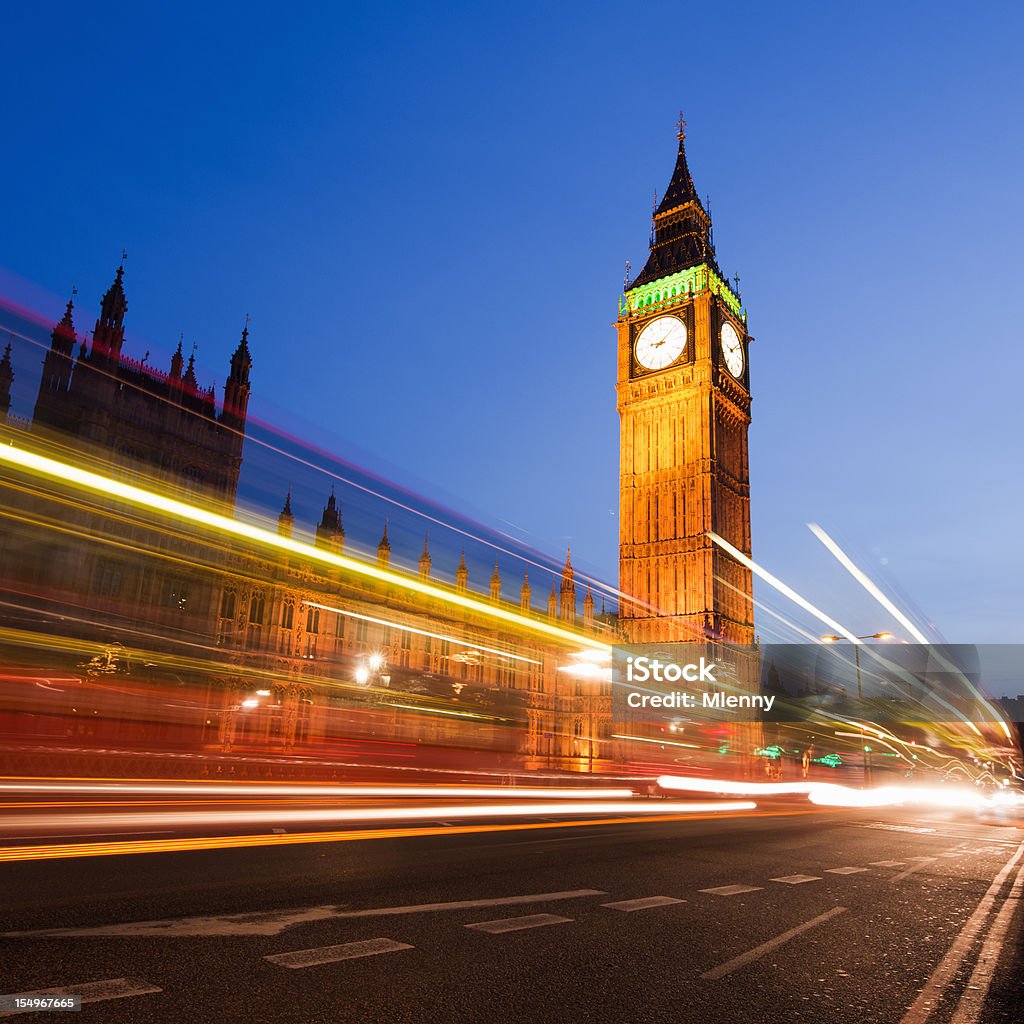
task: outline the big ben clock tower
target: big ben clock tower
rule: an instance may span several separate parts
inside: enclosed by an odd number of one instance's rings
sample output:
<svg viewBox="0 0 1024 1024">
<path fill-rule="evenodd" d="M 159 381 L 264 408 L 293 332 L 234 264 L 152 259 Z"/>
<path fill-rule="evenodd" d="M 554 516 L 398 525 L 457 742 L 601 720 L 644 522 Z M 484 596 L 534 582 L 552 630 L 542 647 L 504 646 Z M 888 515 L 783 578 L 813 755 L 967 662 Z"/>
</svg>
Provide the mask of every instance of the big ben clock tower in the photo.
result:
<svg viewBox="0 0 1024 1024">
<path fill-rule="evenodd" d="M 617 323 L 618 345 L 617 403 L 620 416 L 620 621 L 631 644 L 713 640 L 731 644 L 753 644 L 752 574 L 712 542 L 708 533 L 716 533 L 747 555 L 751 552 L 748 445 L 751 404 L 746 317 L 737 294 L 720 273 L 714 250 L 711 219 L 697 196 L 684 152 L 685 123 L 680 119 L 678 156 L 671 182 L 655 212 L 650 256 L 638 276 L 626 286 Z"/>
</svg>

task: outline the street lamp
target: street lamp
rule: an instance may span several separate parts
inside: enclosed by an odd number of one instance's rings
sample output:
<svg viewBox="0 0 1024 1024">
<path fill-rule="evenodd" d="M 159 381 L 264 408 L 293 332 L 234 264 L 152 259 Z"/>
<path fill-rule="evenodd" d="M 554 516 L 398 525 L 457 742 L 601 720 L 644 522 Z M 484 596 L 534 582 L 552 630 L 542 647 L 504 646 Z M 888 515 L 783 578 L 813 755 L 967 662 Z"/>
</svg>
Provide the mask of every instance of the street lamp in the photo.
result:
<svg viewBox="0 0 1024 1024">
<path fill-rule="evenodd" d="M 870 787 L 872 774 L 870 754 L 871 746 L 864 744 L 862 739 L 865 774 L 865 781 Z M 858 702 L 862 702 L 862 684 L 859 654 L 860 643 L 854 643 L 857 683 Z M 875 639 L 882 640 L 891 638 L 892 634 L 886 631 L 871 634 L 855 636 L 855 640 Z M 850 638 L 831 634 L 822 636 L 823 641 L 828 643 L 837 642 Z M 865 731 L 862 724 L 861 729 L 863 735 Z"/>
<path fill-rule="evenodd" d="M 862 701 L 862 687 L 861 670 L 859 656 L 859 650 L 860 644 L 854 644 L 857 681 L 857 687 L 858 701 Z M 859 635 L 855 637 L 856 640 L 873 639 L 888 639 L 892 637 L 891 632 L 877 632 L 877 633 L 865 635 Z M 831 634 L 822 636 L 822 640 L 829 643 L 842 641 L 849 638 Z"/>
</svg>

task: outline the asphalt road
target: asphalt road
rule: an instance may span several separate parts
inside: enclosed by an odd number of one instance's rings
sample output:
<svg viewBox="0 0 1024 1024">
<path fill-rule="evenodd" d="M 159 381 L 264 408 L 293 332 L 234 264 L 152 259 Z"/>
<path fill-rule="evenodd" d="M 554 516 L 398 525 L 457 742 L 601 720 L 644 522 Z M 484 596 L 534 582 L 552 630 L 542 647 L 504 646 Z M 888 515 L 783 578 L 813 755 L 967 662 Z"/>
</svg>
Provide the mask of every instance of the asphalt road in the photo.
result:
<svg viewBox="0 0 1024 1024">
<path fill-rule="evenodd" d="M 151 1022 L 611 1022 L 834 1024 L 1019 1021 L 1021 1014 L 1021 923 L 1008 896 L 1020 895 L 1021 830 L 942 815 L 914 816 L 858 811 L 815 811 L 674 822 L 627 823 L 210 851 L 0 864 L 3 899 L 0 945 L 0 993 L 66 988 L 96 997 L 75 1020 L 144 1024 Z M 128 980 L 92 990 L 91 983 Z"/>
</svg>

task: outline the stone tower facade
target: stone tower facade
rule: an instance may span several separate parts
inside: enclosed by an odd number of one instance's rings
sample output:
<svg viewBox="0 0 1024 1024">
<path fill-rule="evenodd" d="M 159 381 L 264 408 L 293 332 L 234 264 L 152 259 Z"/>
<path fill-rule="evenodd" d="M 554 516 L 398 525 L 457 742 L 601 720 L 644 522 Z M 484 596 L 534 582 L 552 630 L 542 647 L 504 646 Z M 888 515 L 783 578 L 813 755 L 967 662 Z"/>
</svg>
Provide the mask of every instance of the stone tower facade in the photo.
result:
<svg viewBox="0 0 1024 1024">
<path fill-rule="evenodd" d="M 731 287 L 717 266 L 710 216 L 699 199 L 687 165 L 684 122 L 680 121 L 677 161 L 669 187 L 655 210 L 649 258 L 636 278 L 626 282 L 617 320 L 618 346 L 617 401 L 620 418 L 620 589 L 623 593 L 620 623 L 629 643 L 711 641 L 740 644 L 754 643 L 751 573 L 716 546 L 708 534 L 717 533 L 745 554 L 751 551 L 748 434 L 751 405 L 747 321 L 737 290 Z"/>
</svg>

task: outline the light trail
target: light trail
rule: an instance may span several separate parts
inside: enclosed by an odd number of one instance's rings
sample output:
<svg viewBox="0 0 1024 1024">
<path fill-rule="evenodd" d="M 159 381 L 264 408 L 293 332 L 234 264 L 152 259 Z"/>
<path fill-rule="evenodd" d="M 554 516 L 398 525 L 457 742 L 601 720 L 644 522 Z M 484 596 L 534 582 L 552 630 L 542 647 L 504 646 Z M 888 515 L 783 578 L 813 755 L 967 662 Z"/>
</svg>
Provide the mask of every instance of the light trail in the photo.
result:
<svg viewBox="0 0 1024 1024">
<path fill-rule="evenodd" d="M 901 623 L 920 644 L 928 644 L 929 640 L 916 626 L 844 552 L 825 530 L 815 523 L 809 523 L 808 527 L 811 531 L 865 590 Z"/>
<path fill-rule="evenodd" d="M 700 749 L 700 745 L 660 739 L 635 736 L 620 734 L 612 734 L 612 738 L 620 739 L 628 741 L 639 742 L 669 746 L 674 746 L 687 748 Z"/>
<path fill-rule="evenodd" d="M 5 829 L 34 828 L 143 828 L 147 831 L 159 828 L 264 824 L 272 828 L 287 823 L 379 822 L 384 821 L 444 821 L 450 819 L 590 814 L 647 816 L 680 813 L 713 813 L 757 809 L 754 802 L 693 803 L 682 801 L 657 801 L 648 805 L 635 801 L 582 801 L 575 802 L 457 805 L 436 805 L 409 807 L 380 807 L 360 809 L 248 810 L 198 812 L 176 811 L 157 813 L 119 813 L 35 815 L 12 815 L 4 817 L 0 823 Z"/>
<path fill-rule="evenodd" d="M 711 540 L 739 562 L 774 588 L 824 623 L 830 628 L 855 644 L 862 643 L 852 632 L 837 622 L 767 570 L 759 565 L 746 555 L 716 533 L 709 531 L 707 535 Z"/>
<path fill-rule="evenodd" d="M 48 844 L 33 846 L 0 847 L 0 863 L 137 854 L 198 851 L 205 850 L 393 839 L 597 827 L 608 825 L 637 824 L 649 825 L 720 818 L 729 815 L 725 812 L 651 815 L 642 817 L 617 817 L 586 820 L 399 828 L 337 832 L 319 832 L 272 835 L 267 834 L 149 840 L 129 840 L 82 844 Z M 791 816 L 821 811 L 762 811 L 758 817 Z M 747 816 L 745 811 L 734 816 Z"/>
<path fill-rule="evenodd" d="M 627 799 L 633 796 L 633 791 L 627 788 L 544 787 L 390 786 L 344 786 L 240 784 L 236 785 L 210 784 L 147 783 L 73 782 L 32 783 L 0 782 L 0 791 L 15 792 L 36 792 L 161 795 L 314 796 L 350 797 L 514 798 L 564 799 L 569 798 L 602 799 Z"/>
<path fill-rule="evenodd" d="M 303 605 L 407 632 L 449 642 L 478 651 L 483 651 L 514 660 L 536 665 L 542 665 L 540 661 L 499 649 L 449 635 L 436 633 L 391 620 L 386 620 L 340 608 L 304 599 Z"/>
<path fill-rule="evenodd" d="M 929 645 L 929 640 L 915 625 L 849 557 L 821 526 L 815 523 L 809 523 L 808 527 L 811 531 L 865 590 L 900 622 L 920 644 Z M 1012 744 L 1013 738 L 1006 723 L 998 712 L 979 692 L 978 697 L 991 713 L 994 722 L 1000 726 L 1006 737 Z M 948 668 L 962 674 L 961 670 L 954 665 L 932 646 L 933 655 Z M 980 738 L 982 734 L 974 723 L 957 711 L 956 713 Z M 951 710 L 955 710 L 951 705 L 941 702 Z"/>
<path fill-rule="evenodd" d="M 914 805 L 979 809 L 989 806 L 1007 804 L 1024 804 L 1021 794 L 1001 792 L 990 799 L 972 788 L 952 786 L 935 787 L 917 786 L 882 786 L 868 790 L 855 789 L 840 784 L 808 781 L 789 783 L 756 783 L 663 775 L 657 779 L 658 786 L 670 790 L 730 796 L 806 795 L 812 803 L 823 806 L 860 808 Z"/>
<path fill-rule="evenodd" d="M 221 533 L 336 567 L 471 611 L 559 641 L 581 646 L 611 650 L 611 646 L 596 639 L 467 595 L 458 591 L 439 587 L 428 582 L 280 535 L 265 528 L 162 495 L 16 446 L 13 441 L 6 445 L 0 444 L 0 461 L 24 469 L 61 484 L 71 484 L 105 497 L 118 499 L 208 528 Z"/>
</svg>

